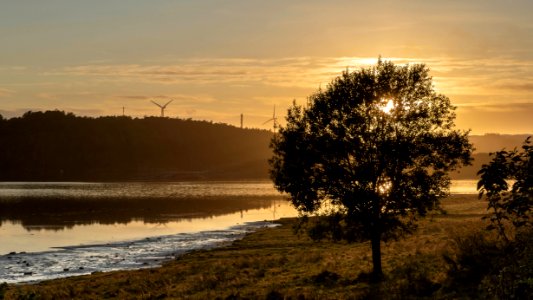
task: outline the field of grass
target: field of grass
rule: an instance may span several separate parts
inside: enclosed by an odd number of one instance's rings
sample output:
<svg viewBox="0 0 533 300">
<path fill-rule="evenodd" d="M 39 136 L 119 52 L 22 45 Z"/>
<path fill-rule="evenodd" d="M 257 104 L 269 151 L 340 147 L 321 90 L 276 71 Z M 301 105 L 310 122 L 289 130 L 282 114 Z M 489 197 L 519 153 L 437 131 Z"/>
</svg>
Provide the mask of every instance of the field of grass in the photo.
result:
<svg viewBox="0 0 533 300">
<path fill-rule="evenodd" d="M 421 220 L 416 233 L 401 240 L 382 243 L 383 268 L 387 278 L 381 283 L 371 283 L 368 274 L 373 269 L 369 242 L 352 244 L 327 242 L 314 242 L 304 235 L 294 235 L 294 219 L 279 220 L 281 226 L 252 233 L 228 246 L 208 251 L 197 251 L 184 255 L 160 268 L 104 273 L 48 281 L 34 284 L 6 285 L 0 288 L 0 299 L 2 294 L 7 299 L 61 299 L 76 298 L 99 299 L 103 298 L 144 299 L 182 298 L 189 299 L 357 299 L 383 299 L 408 298 L 412 295 L 429 295 L 446 283 L 449 266 L 444 257 L 453 256 L 455 240 L 460 237 L 482 230 L 484 224 L 480 219 L 486 212 L 486 203 L 477 199 L 476 195 L 455 195 L 443 200 L 442 207 L 446 210 L 445 214 L 435 213 Z"/>
</svg>

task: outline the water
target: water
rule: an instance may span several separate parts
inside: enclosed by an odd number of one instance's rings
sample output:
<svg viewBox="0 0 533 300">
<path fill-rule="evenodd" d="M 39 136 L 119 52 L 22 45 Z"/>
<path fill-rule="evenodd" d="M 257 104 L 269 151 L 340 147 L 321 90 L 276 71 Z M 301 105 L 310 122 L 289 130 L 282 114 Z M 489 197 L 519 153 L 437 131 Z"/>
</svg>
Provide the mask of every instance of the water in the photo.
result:
<svg viewBox="0 0 533 300">
<path fill-rule="evenodd" d="M 478 194 L 477 187 L 477 180 L 452 180 L 451 184 L 450 191 L 453 194 Z"/>
<path fill-rule="evenodd" d="M 245 233 L 266 226 L 274 226 L 270 221 L 283 217 L 290 217 L 298 215 L 284 197 L 275 190 L 270 182 L 189 182 L 167 183 L 70 183 L 0 183 L 0 282 L 24 282 L 87 274 L 97 271 L 106 271 L 157 266 L 163 261 L 187 251 L 209 248 L 241 238 Z M 475 186 L 476 182 L 472 180 L 453 181 L 451 192 L 456 193 L 476 193 Z"/>
<path fill-rule="evenodd" d="M 278 218 L 295 216 L 296 212 L 274 188 L 270 182 L 180 182 L 176 183 L 0 183 L 0 267 L 0 282 L 25 282 L 85 274 L 93 272 L 157 266 L 163 261 L 187 251 L 209 248 L 240 238 L 247 232 L 266 226 L 273 226 L 271 221 Z"/>
</svg>

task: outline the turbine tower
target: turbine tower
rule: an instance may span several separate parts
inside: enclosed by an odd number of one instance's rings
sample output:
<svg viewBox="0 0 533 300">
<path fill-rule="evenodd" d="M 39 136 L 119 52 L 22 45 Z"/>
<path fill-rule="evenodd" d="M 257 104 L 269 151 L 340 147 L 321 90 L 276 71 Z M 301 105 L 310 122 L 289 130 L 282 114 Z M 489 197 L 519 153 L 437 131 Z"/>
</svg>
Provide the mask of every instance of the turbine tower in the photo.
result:
<svg viewBox="0 0 533 300">
<path fill-rule="evenodd" d="M 276 106 L 274 105 L 273 113 L 273 117 L 270 119 L 264 122 L 263 125 L 269 123 L 269 122 L 273 122 L 273 131 L 276 132 L 276 130 L 278 127 L 277 119 L 276 114 Z"/>
<path fill-rule="evenodd" d="M 160 107 L 161 111 L 161 117 L 164 117 L 164 110 L 166 109 L 167 105 L 171 103 L 173 100 L 173 99 L 169 101 L 166 104 L 162 105 L 152 100 L 151 101 L 151 102 L 159 107 Z"/>
</svg>

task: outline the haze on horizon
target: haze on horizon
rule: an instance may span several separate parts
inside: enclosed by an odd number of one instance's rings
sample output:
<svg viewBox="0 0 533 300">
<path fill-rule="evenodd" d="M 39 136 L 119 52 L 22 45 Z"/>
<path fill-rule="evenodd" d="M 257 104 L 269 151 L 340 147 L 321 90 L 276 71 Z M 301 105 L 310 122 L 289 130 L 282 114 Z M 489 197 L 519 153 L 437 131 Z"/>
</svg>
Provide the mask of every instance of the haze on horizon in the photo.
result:
<svg viewBox="0 0 533 300">
<path fill-rule="evenodd" d="M 262 123 L 271 118 L 273 105 L 281 115 L 294 100 L 303 104 L 309 95 L 329 82 L 347 68 L 360 68 L 376 62 L 379 55 L 398 64 L 423 62 L 429 66 L 437 89 L 449 97 L 458 108 L 456 125 L 463 129 L 472 129 L 472 134 L 497 133 L 532 133 L 533 99 L 533 2 L 527 0 L 507 1 L 488 0 L 452 1 L 329 1 L 218 1 L 214 0 L 176 1 L 165 0 L 93 1 L 50 0 L 46 1 L 10 1 L 2 4 L 0 20 L 0 113 L 5 117 L 18 116 L 29 110 L 62 110 L 88 116 L 121 115 L 123 106 L 127 115 L 135 117 L 158 116 L 161 110 L 150 102 L 174 99 L 165 112 L 166 116 L 207 120 L 239 125 L 241 112 L 245 117 L 245 126 L 267 128 L 272 125 Z"/>
</svg>

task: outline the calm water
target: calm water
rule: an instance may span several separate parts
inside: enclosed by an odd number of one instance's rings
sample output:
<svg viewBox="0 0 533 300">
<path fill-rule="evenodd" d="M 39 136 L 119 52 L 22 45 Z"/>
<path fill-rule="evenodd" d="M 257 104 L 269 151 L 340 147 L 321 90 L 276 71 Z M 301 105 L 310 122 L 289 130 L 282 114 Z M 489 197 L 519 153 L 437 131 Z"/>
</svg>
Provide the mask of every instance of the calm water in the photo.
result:
<svg viewBox="0 0 533 300">
<path fill-rule="evenodd" d="M 247 222 L 270 220 L 295 214 L 283 197 L 275 190 L 270 182 L 197 182 L 193 183 L 0 183 L 0 254 L 25 251 L 30 252 L 49 250 L 54 247 L 111 242 L 152 236 L 222 229 Z"/>
<path fill-rule="evenodd" d="M 270 182 L 198 182 L 164 183 L 71 183 L 0 183 L 0 266 L 0 281 L 17 282 L 48 279 L 89 273 L 95 271 L 103 271 L 147 267 L 155 265 L 180 253 L 194 249 L 211 247 L 239 238 L 248 231 L 263 226 L 272 226 L 267 222 L 283 217 L 291 217 L 298 214 L 275 189 Z M 452 193 L 475 193 L 475 181 L 453 181 Z"/>
</svg>

